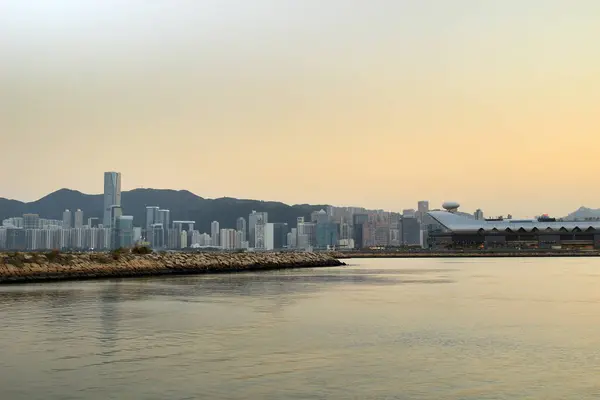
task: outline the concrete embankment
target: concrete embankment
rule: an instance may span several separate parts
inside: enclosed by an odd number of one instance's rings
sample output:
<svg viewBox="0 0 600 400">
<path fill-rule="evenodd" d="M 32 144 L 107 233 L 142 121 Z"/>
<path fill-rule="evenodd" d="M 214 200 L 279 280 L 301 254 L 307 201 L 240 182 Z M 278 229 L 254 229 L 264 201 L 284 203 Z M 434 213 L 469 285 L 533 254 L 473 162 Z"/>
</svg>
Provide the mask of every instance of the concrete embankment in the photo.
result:
<svg viewBox="0 0 600 400">
<path fill-rule="evenodd" d="M 459 251 L 450 251 L 438 252 L 434 251 L 408 252 L 337 252 L 332 254 L 338 259 L 359 258 L 449 258 L 506 257 L 593 257 L 600 256 L 600 251 L 545 251 L 541 250 L 537 251 L 532 251 L 524 250 L 522 251 L 467 251 L 463 252 Z"/>
<path fill-rule="evenodd" d="M 346 265 L 330 254 L 322 253 L 169 253 L 140 255 L 128 253 L 121 254 L 99 253 L 51 253 L 0 253 L 0 284 L 40 282 L 62 280 L 78 280 L 104 278 L 134 277 L 164 275 L 262 271 L 279 269 L 320 267 Z"/>
</svg>

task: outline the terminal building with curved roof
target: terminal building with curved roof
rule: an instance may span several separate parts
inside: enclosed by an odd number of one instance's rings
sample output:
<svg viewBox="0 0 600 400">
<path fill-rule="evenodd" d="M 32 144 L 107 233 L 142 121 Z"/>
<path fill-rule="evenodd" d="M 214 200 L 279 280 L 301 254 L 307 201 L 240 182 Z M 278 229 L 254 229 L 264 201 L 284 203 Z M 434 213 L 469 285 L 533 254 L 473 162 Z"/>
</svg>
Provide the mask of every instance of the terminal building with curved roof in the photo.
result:
<svg viewBox="0 0 600 400">
<path fill-rule="evenodd" d="M 442 210 L 429 211 L 428 215 L 436 222 L 431 225 L 429 232 L 429 246 L 438 249 L 495 248 L 580 248 L 587 249 L 600 248 L 600 221 L 561 221 L 547 217 L 541 217 L 537 219 L 498 219 L 478 220 L 468 214 L 457 212 L 458 207 L 453 202 L 452 206 Z"/>
</svg>

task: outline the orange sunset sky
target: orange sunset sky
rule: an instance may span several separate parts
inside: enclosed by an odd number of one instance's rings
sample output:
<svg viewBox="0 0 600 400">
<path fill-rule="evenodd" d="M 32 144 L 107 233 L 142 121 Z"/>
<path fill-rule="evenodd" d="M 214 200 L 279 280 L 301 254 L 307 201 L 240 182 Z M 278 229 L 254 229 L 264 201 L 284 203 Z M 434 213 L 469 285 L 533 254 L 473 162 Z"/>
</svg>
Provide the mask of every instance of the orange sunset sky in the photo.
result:
<svg viewBox="0 0 600 400">
<path fill-rule="evenodd" d="M 203 197 L 241 197 L 297 203 L 322 203 L 397 210 L 416 207 L 417 200 L 428 199 L 435 208 L 445 200 L 458 200 L 467 212 L 481 207 L 486 214 L 537 215 L 544 212 L 562 216 L 582 205 L 600 208 L 600 1 L 594 0 L 452 0 L 169 0 L 155 1 L 118 0 L 59 1 L 9 0 L 0 2 L 0 143 L 3 165 L 0 171 L 0 196 L 29 202 L 63 186 L 89 193 L 101 193 L 104 171 L 122 171 L 124 190 L 140 187 L 187 189 Z"/>
</svg>

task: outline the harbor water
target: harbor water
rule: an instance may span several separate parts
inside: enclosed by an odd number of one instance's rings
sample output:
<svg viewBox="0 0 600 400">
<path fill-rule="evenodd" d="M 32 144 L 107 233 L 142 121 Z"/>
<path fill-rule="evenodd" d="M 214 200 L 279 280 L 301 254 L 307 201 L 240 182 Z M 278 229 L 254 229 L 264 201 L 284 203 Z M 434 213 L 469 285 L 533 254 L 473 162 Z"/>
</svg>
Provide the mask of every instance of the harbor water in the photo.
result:
<svg viewBox="0 0 600 400">
<path fill-rule="evenodd" d="M 135 399 L 594 399 L 600 396 L 600 258 L 531 258 L 439 259 L 375 259 L 345 260 L 349 266 L 250 273 L 147 278 L 0 286 L 0 400 Z"/>
</svg>

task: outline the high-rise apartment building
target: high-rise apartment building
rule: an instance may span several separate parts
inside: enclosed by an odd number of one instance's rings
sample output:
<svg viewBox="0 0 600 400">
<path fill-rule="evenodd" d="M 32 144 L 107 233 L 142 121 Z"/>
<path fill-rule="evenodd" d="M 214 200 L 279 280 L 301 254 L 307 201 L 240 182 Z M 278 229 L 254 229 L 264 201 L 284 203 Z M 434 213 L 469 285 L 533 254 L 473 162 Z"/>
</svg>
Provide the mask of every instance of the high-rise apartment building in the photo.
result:
<svg viewBox="0 0 600 400">
<path fill-rule="evenodd" d="M 369 218 L 367 214 L 353 214 L 353 235 L 354 243 L 355 247 L 359 249 L 364 246 L 364 228 L 367 223 Z"/>
<path fill-rule="evenodd" d="M 264 248 L 264 226 L 268 221 L 268 212 L 259 212 L 253 211 L 249 216 L 248 224 L 249 232 L 249 237 L 250 247 L 257 248 Z M 261 242 L 257 244 L 257 229 L 261 237 L 260 238 Z"/>
<path fill-rule="evenodd" d="M 170 224 L 170 210 L 166 209 L 159 209 L 157 218 L 156 223 L 161 224 L 162 224 L 163 230 L 162 229 L 163 235 L 163 246 L 166 247 L 168 246 L 168 235 Z"/>
<path fill-rule="evenodd" d="M 481 209 L 477 209 L 474 213 L 474 218 L 477 220 L 484 220 L 484 215 L 482 210 Z"/>
<path fill-rule="evenodd" d="M 428 215 L 429 209 L 429 202 L 427 201 L 419 201 L 418 203 L 417 214 L 417 218 L 421 224 L 422 225 L 422 229 L 426 229 L 427 226 L 432 223 L 431 217 Z"/>
<path fill-rule="evenodd" d="M 26 229 L 38 229 L 40 219 L 38 214 L 24 214 L 23 217 L 23 228 Z"/>
<path fill-rule="evenodd" d="M 211 233 L 212 245 L 216 247 L 220 246 L 220 225 L 218 221 L 213 221 L 211 224 Z"/>
<path fill-rule="evenodd" d="M 128 248 L 133 246 L 134 242 L 134 237 L 133 216 L 126 216 L 122 215 L 116 218 L 115 224 L 113 229 L 115 237 L 115 248 L 121 247 L 122 248 Z"/>
<path fill-rule="evenodd" d="M 63 219 L 62 228 L 65 229 L 70 229 L 72 226 L 72 214 L 70 210 L 68 209 L 66 209 L 63 213 Z"/>
<path fill-rule="evenodd" d="M 312 222 L 305 222 L 304 217 L 297 217 L 297 238 L 296 245 L 298 249 L 306 250 L 311 248 L 316 245 L 316 223 Z"/>
<path fill-rule="evenodd" d="M 316 224 L 316 243 L 317 247 L 324 249 L 330 247 L 337 246 L 339 238 L 339 224 L 332 222 L 320 222 Z"/>
<path fill-rule="evenodd" d="M 157 206 L 147 206 L 146 209 L 146 213 L 145 228 L 146 232 L 151 232 L 151 228 L 153 224 L 160 223 L 159 221 L 158 223 L 159 215 L 159 207 Z"/>
<path fill-rule="evenodd" d="M 287 223 L 266 223 L 264 231 L 264 250 L 279 250 L 287 247 L 287 243 L 288 235 L 289 231 Z"/>
<path fill-rule="evenodd" d="M 151 225 L 150 231 L 146 232 L 147 240 L 153 248 L 161 248 L 165 247 L 164 239 L 165 237 L 163 225 L 159 223 Z"/>
<path fill-rule="evenodd" d="M 158 218 L 156 222 L 156 223 L 160 223 L 164 226 L 163 227 L 166 231 L 170 226 L 170 210 L 166 209 L 159 209 L 158 212 Z"/>
<path fill-rule="evenodd" d="M 244 240 L 245 236 L 245 232 L 239 231 L 240 230 L 236 231 L 235 249 L 243 249 L 247 247 L 247 241 Z"/>
<path fill-rule="evenodd" d="M 297 239 L 298 237 L 297 232 L 297 228 L 291 228 L 291 229 L 287 236 L 287 244 L 288 248 L 293 249 L 297 248 Z"/>
<path fill-rule="evenodd" d="M 77 229 L 83 228 L 83 218 L 84 218 L 82 209 L 81 211 L 79 208 L 75 213 L 74 216 L 74 228 L 78 228 Z"/>
<path fill-rule="evenodd" d="M 243 233 L 242 241 L 246 241 L 247 230 L 247 226 L 246 219 L 242 217 L 239 217 L 236 221 L 236 230 Z"/>
<path fill-rule="evenodd" d="M 413 216 L 407 216 L 402 218 L 402 241 L 404 245 L 409 246 L 418 246 L 422 244 L 422 236 L 420 224 L 418 220 Z"/>
<path fill-rule="evenodd" d="M 121 206 L 121 173 L 117 172 L 104 172 L 104 191 L 103 200 L 104 210 L 103 223 L 105 228 L 111 227 L 113 223 L 112 219 L 111 210 L 111 206 Z"/>
<path fill-rule="evenodd" d="M 236 248 L 236 230 L 234 229 L 221 229 L 219 233 L 220 243 L 222 248 L 226 250 L 232 250 Z"/>
</svg>

